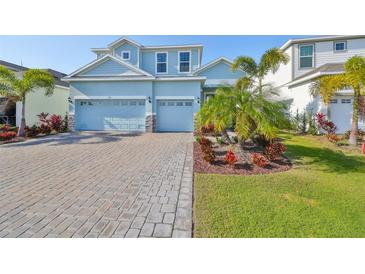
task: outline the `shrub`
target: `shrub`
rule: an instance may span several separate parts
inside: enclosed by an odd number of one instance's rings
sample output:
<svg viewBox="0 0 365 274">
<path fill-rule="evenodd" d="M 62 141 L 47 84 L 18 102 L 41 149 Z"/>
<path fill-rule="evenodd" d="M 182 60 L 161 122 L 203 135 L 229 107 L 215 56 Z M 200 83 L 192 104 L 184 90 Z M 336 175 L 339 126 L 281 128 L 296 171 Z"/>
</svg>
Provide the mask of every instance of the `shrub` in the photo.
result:
<svg viewBox="0 0 365 274">
<path fill-rule="evenodd" d="M 201 128 L 201 133 L 204 134 L 214 134 L 215 130 L 215 128 L 213 124 L 209 124 L 211 125 L 203 126 Z"/>
<path fill-rule="evenodd" d="M 16 135 L 16 132 L 11 131 L 8 131 L 0 133 L 0 141 L 5 141 L 10 140 L 16 137 L 17 133 Z"/>
<path fill-rule="evenodd" d="M 364 137 L 365 139 L 365 131 L 364 131 L 360 129 L 358 131 L 358 141 L 362 141 L 363 139 Z M 351 130 L 350 130 L 346 132 L 345 133 L 343 137 L 344 139 L 348 140 L 350 136 L 351 132 Z"/>
<path fill-rule="evenodd" d="M 337 143 L 336 142 L 340 140 L 339 139 L 336 135 L 336 130 L 337 128 L 333 122 L 326 119 L 326 115 L 322 113 L 317 113 L 316 116 L 316 121 L 320 129 L 321 129 L 326 132 L 327 139 L 331 142 Z"/>
<path fill-rule="evenodd" d="M 262 147 L 267 147 L 270 143 L 271 142 L 270 139 L 267 138 L 263 135 L 255 135 L 251 138 L 254 143 Z"/>
<path fill-rule="evenodd" d="M 1 124 L 3 125 L 0 125 L 0 130 L 4 132 L 8 132 L 10 128 L 9 125 L 5 124 Z"/>
<path fill-rule="evenodd" d="M 199 145 L 202 137 L 198 135 L 196 137 L 195 135 L 195 140 Z"/>
<path fill-rule="evenodd" d="M 268 160 L 272 161 L 276 159 L 280 156 L 286 151 L 286 147 L 281 143 L 273 143 L 269 145 L 264 149 L 264 153 Z"/>
<path fill-rule="evenodd" d="M 265 156 L 259 153 L 252 153 L 251 156 L 252 163 L 254 163 L 256 165 L 260 167 L 264 167 L 268 165 L 269 163 L 267 159 L 266 160 Z"/>
<path fill-rule="evenodd" d="M 209 161 L 207 162 L 212 163 L 215 159 L 215 154 L 213 150 L 213 143 L 209 139 L 202 137 L 200 139 L 199 145 L 200 144 L 203 155 L 204 160 Z"/>
<path fill-rule="evenodd" d="M 49 121 L 50 127 L 57 132 L 61 132 L 62 128 L 62 126 L 64 122 L 61 115 L 54 114 L 50 116 Z"/>
<path fill-rule="evenodd" d="M 34 125 L 31 127 L 26 126 L 25 129 L 25 133 L 26 137 L 36 137 L 39 133 L 40 135 L 40 128 L 38 126 Z"/>
<path fill-rule="evenodd" d="M 336 134 L 330 133 L 331 134 L 327 134 L 326 136 L 329 141 L 333 143 L 338 143 L 336 142 L 340 141 L 340 139 Z"/>
<path fill-rule="evenodd" d="M 69 130 L 68 119 L 68 114 L 66 113 L 63 120 L 62 131 L 63 132 L 65 132 Z"/>
<path fill-rule="evenodd" d="M 235 166 L 233 165 L 237 162 L 237 158 L 236 156 L 232 150 L 228 150 L 226 155 L 224 159 L 226 163 L 232 166 Z"/>
<path fill-rule="evenodd" d="M 52 129 L 50 125 L 46 124 L 41 124 L 41 126 L 39 128 L 40 131 L 38 132 L 42 134 L 49 135 L 52 131 Z"/>
<path fill-rule="evenodd" d="M 216 140 L 219 145 L 225 145 L 226 143 L 222 137 L 216 137 Z"/>
</svg>

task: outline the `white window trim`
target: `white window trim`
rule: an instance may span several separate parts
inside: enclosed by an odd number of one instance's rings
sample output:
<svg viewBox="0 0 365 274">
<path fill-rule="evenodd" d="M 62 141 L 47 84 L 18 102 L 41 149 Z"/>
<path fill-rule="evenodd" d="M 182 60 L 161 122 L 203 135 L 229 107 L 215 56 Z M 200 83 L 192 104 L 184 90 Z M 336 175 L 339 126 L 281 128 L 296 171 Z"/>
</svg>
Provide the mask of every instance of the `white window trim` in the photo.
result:
<svg viewBox="0 0 365 274">
<path fill-rule="evenodd" d="M 346 52 L 347 50 L 347 40 L 340 40 L 338 41 L 334 41 L 333 44 L 333 49 L 335 53 L 342 52 Z M 339 43 L 344 43 L 345 45 L 345 46 L 344 50 L 336 50 L 336 44 Z"/>
<path fill-rule="evenodd" d="M 155 52 L 155 74 L 168 74 L 168 52 L 164 52 L 158 51 L 160 52 Z M 157 63 L 158 65 L 157 58 L 157 54 L 166 54 L 166 72 L 158 72 L 157 69 Z M 165 63 L 163 62 L 158 62 L 161 63 Z"/>
<path fill-rule="evenodd" d="M 125 61 L 128 60 L 132 59 L 131 58 L 131 51 L 121 51 L 121 59 Z M 124 53 L 128 53 L 129 58 L 128 59 L 124 59 L 123 56 Z"/>
<path fill-rule="evenodd" d="M 314 68 L 315 63 L 314 59 L 315 61 L 315 44 L 313 43 L 309 44 L 300 44 L 298 48 L 298 64 L 299 70 L 303 70 L 310 69 Z M 300 51 L 301 47 L 303 47 L 304 46 L 311 46 L 313 47 L 312 58 L 312 66 L 310 67 L 301 67 L 301 55 Z M 308 56 L 302 56 L 305 57 L 310 57 Z"/>
<path fill-rule="evenodd" d="M 178 51 L 178 73 L 191 73 L 192 56 L 192 51 L 190 50 L 186 50 L 184 51 Z M 185 52 L 189 52 L 189 71 L 187 72 L 181 72 L 180 69 L 180 53 L 187 53 Z"/>
</svg>

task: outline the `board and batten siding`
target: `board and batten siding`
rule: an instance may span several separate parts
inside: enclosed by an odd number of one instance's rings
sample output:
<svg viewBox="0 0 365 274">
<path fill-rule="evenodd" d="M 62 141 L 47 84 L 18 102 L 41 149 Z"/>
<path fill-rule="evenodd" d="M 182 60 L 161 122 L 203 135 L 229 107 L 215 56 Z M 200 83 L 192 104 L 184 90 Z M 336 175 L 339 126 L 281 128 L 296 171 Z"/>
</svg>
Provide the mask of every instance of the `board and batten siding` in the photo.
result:
<svg viewBox="0 0 365 274">
<path fill-rule="evenodd" d="M 355 55 L 365 56 L 365 38 L 357 38 L 359 39 L 337 40 L 327 41 L 311 43 L 295 44 L 293 45 L 294 53 L 294 67 L 293 65 L 294 73 L 294 79 L 306 73 L 327 63 L 343 63 L 347 61 L 351 57 Z M 299 69 L 299 46 L 306 44 L 314 44 L 314 68 Z M 343 52 L 334 52 L 333 46 L 335 41 L 347 41 L 347 50 Z"/>
</svg>

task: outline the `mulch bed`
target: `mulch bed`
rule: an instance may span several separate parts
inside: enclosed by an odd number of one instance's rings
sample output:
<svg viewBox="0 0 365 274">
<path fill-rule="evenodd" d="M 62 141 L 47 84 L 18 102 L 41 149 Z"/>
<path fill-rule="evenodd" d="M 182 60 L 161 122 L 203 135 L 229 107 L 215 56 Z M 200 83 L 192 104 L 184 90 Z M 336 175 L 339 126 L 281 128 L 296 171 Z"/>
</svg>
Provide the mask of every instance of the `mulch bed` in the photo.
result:
<svg viewBox="0 0 365 274">
<path fill-rule="evenodd" d="M 251 163 L 250 154 L 252 152 L 259 152 L 258 148 L 253 146 L 250 144 L 245 145 L 243 149 L 237 144 L 231 146 L 225 145 L 214 145 L 214 151 L 216 155 L 215 161 L 211 164 L 203 159 L 203 155 L 199 144 L 194 141 L 194 172 L 200 173 L 211 174 L 228 174 L 245 175 L 266 174 L 278 172 L 282 172 L 290 169 L 292 165 L 288 159 L 284 157 L 278 158 L 277 160 L 270 162 L 270 164 L 264 168 L 259 167 Z M 234 167 L 227 165 L 224 160 L 226 153 L 229 148 L 232 148 L 238 160 Z"/>
</svg>

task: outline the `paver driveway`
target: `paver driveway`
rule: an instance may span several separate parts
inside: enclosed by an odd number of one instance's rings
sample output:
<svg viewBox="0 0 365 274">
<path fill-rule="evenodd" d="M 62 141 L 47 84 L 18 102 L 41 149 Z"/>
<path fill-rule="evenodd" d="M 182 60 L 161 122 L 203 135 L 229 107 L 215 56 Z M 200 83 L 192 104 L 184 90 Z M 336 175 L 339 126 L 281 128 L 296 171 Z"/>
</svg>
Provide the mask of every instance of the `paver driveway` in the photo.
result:
<svg viewBox="0 0 365 274">
<path fill-rule="evenodd" d="M 28 141 L 29 142 L 0 146 L 0 237 L 190 237 L 192 225 L 192 133 L 148 133 L 134 136 L 117 133 L 76 133 Z"/>
</svg>

